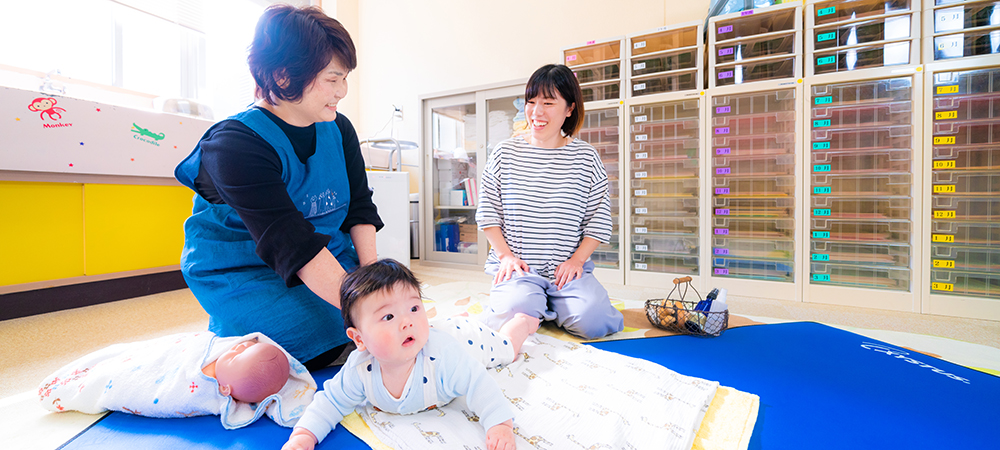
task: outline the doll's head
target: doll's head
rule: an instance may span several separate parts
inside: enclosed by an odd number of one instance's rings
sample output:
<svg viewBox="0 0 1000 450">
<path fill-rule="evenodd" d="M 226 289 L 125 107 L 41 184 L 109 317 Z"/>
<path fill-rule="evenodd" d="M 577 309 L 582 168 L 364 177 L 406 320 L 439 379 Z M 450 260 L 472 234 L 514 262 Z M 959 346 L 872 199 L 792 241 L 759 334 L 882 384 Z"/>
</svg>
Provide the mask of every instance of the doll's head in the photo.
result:
<svg viewBox="0 0 1000 450">
<path fill-rule="evenodd" d="M 237 344 L 221 356 L 216 362 L 215 375 L 223 395 L 231 395 L 235 400 L 251 403 L 256 403 L 280 391 L 289 378 L 289 365 L 288 358 L 280 348 L 268 343 L 261 343 L 254 339 Z"/>
</svg>

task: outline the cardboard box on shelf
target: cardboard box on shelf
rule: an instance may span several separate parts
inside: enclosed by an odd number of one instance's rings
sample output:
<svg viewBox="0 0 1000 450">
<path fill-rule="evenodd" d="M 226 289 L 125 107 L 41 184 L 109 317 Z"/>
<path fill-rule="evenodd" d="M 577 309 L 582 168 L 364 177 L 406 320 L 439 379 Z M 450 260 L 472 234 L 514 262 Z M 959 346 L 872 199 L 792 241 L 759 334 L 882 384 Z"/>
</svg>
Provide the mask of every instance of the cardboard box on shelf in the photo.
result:
<svg viewBox="0 0 1000 450">
<path fill-rule="evenodd" d="M 478 235 L 477 226 L 474 224 L 460 224 L 459 227 L 460 235 L 459 240 L 462 242 L 478 242 Z"/>
</svg>

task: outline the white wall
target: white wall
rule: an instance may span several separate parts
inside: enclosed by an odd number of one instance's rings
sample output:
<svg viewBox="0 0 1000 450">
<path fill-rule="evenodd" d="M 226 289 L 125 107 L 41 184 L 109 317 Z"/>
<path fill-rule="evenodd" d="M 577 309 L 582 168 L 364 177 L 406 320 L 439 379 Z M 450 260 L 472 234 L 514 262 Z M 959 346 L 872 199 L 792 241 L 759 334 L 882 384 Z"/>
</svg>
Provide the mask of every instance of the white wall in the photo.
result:
<svg viewBox="0 0 1000 450">
<path fill-rule="evenodd" d="M 337 15 L 352 34 L 359 54 L 358 80 L 351 87 L 351 103 L 341 110 L 352 119 L 362 139 L 375 133 L 390 119 L 393 105 L 403 105 L 404 119 L 395 123 L 397 139 L 417 141 L 419 136 L 419 96 L 433 93 L 525 78 L 541 65 L 560 62 L 562 47 L 643 31 L 670 24 L 705 19 L 709 0 L 678 1 L 674 0 L 556 0 L 544 1 L 512 0 L 502 1 L 456 0 L 337 0 Z M 417 153 L 409 152 L 403 163 L 417 164 Z M 355 20 L 349 15 L 356 9 L 356 30 L 351 28 Z M 378 137 L 389 136 L 387 127 Z"/>
</svg>

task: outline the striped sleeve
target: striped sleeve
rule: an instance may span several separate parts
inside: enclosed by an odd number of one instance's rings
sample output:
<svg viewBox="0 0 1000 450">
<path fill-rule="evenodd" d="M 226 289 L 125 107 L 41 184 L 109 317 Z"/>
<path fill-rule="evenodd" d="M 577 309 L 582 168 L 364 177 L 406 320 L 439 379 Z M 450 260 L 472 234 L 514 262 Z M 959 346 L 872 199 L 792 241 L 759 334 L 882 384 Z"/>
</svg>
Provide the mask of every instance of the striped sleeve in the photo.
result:
<svg viewBox="0 0 1000 450">
<path fill-rule="evenodd" d="M 592 184 L 582 225 L 584 236 L 592 238 L 602 243 L 610 242 L 612 231 L 612 225 L 610 209 L 609 182 L 606 170 L 595 149 L 591 148 L 593 152 L 593 169 L 591 175 Z"/>
<path fill-rule="evenodd" d="M 476 212 L 475 219 L 480 230 L 490 227 L 503 226 L 503 206 L 500 193 L 500 178 L 499 173 L 500 161 L 503 150 L 502 143 L 490 154 L 483 172 L 478 196 L 479 202 Z"/>
</svg>

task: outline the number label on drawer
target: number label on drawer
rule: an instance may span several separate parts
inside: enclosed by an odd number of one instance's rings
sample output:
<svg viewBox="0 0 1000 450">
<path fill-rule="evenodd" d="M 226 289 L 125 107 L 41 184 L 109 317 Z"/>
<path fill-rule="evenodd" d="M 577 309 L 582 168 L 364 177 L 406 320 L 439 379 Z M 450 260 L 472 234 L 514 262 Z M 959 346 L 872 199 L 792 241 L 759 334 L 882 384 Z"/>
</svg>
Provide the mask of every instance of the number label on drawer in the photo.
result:
<svg viewBox="0 0 1000 450">
<path fill-rule="evenodd" d="M 566 57 L 566 61 L 569 62 L 575 61 L 577 59 L 577 55 L 569 55 L 567 56 Z"/>
<path fill-rule="evenodd" d="M 741 11 L 741 16 L 746 16 L 754 14 L 754 10 L 750 9 L 752 10 Z"/>
<path fill-rule="evenodd" d="M 730 174 L 731 169 L 729 168 L 717 168 L 716 170 L 716 174 Z"/>
<path fill-rule="evenodd" d="M 955 85 L 949 86 L 939 86 L 936 90 L 936 94 L 953 94 L 959 92 L 959 86 Z"/>
<path fill-rule="evenodd" d="M 727 209 L 715 209 L 715 215 L 730 215 L 730 209 L 726 208 Z"/>
<path fill-rule="evenodd" d="M 634 156 L 635 159 L 647 159 L 648 157 L 648 153 L 646 152 L 642 152 L 640 153 L 636 153 Z"/>
<path fill-rule="evenodd" d="M 822 42 L 836 39 L 838 33 L 834 32 L 827 32 L 829 33 L 824 33 L 817 35 L 817 42 Z"/>
<path fill-rule="evenodd" d="M 728 25 L 728 26 L 719 27 L 718 30 L 718 34 L 722 34 L 731 32 L 733 31 L 733 27 L 732 25 Z"/>
<path fill-rule="evenodd" d="M 831 64 L 836 62 L 836 56 L 825 56 L 827 57 L 823 57 L 817 58 L 816 64 L 818 65 L 822 65 Z"/>
<path fill-rule="evenodd" d="M 830 172 L 831 170 L 831 166 L 830 164 L 826 164 L 824 165 L 814 165 L 813 167 L 813 171 L 816 172 Z"/>
<path fill-rule="evenodd" d="M 647 172 L 643 171 L 644 172 L 636 172 L 635 174 L 635 178 L 646 178 L 647 176 Z"/>
<path fill-rule="evenodd" d="M 936 185 L 932 187 L 934 193 L 955 193 L 956 191 L 955 185 Z"/>
<path fill-rule="evenodd" d="M 954 211 L 934 211 L 932 216 L 936 219 L 948 219 L 955 218 L 956 216 L 956 212 Z"/>
<path fill-rule="evenodd" d="M 635 269 L 640 270 L 647 270 L 647 264 L 645 263 L 635 263 Z"/>
<path fill-rule="evenodd" d="M 822 231 L 813 231 L 812 234 L 812 238 L 819 239 L 826 239 L 830 238 L 830 232 Z"/>
<path fill-rule="evenodd" d="M 647 116 L 645 115 L 641 115 L 643 116 L 637 116 L 633 119 L 637 123 L 646 122 L 647 120 Z"/>
<path fill-rule="evenodd" d="M 830 142 L 814 142 L 812 145 L 812 149 L 815 150 L 822 150 L 828 149 L 832 148 Z"/>
<path fill-rule="evenodd" d="M 635 141 L 646 141 L 648 137 L 647 135 L 643 134 L 641 135 L 635 135 L 634 138 Z"/>
<path fill-rule="evenodd" d="M 829 261 L 830 259 L 830 255 L 828 254 L 817 254 L 815 253 L 811 255 L 811 259 L 814 261 Z"/>
<path fill-rule="evenodd" d="M 832 193 L 832 187 L 826 186 L 822 187 L 814 187 L 814 194 L 828 194 Z"/>
<path fill-rule="evenodd" d="M 647 232 L 647 228 L 645 227 L 635 227 L 634 232 L 637 234 L 646 234 Z"/>
<path fill-rule="evenodd" d="M 633 65 L 633 70 L 636 71 L 645 69 L 646 65 L 645 61 L 640 63 L 637 63 Z"/>
<path fill-rule="evenodd" d="M 956 119 L 958 116 L 956 111 L 945 111 L 941 112 L 935 112 L 935 119 L 938 120 Z"/>
<path fill-rule="evenodd" d="M 633 48 L 635 49 L 639 49 L 647 47 L 646 46 L 646 41 L 639 41 L 641 42 L 636 42 L 633 44 Z"/>
<path fill-rule="evenodd" d="M 831 210 L 829 209 L 813 209 L 813 215 L 816 216 L 830 216 L 831 214 Z"/>
<path fill-rule="evenodd" d="M 648 209 L 644 207 L 640 208 L 636 207 L 638 208 L 635 208 L 635 213 L 638 214 L 646 214 L 648 213 Z"/>
<path fill-rule="evenodd" d="M 814 105 L 828 104 L 832 103 L 832 96 L 824 96 L 822 97 L 816 97 L 814 101 Z"/>
<path fill-rule="evenodd" d="M 951 269 L 955 267 L 955 262 L 950 260 L 934 260 L 932 261 L 934 269 L 935 268 L 946 268 Z"/>
<path fill-rule="evenodd" d="M 729 194 L 730 190 L 730 188 L 716 188 L 715 190 L 715 194 L 718 195 L 725 195 Z"/>
<path fill-rule="evenodd" d="M 725 148 L 717 148 L 716 150 L 716 154 L 719 155 L 726 155 L 731 154 L 731 148 L 727 147 Z"/>
<path fill-rule="evenodd" d="M 714 230 L 714 234 L 717 235 L 728 235 L 729 233 L 729 229 L 723 228 L 715 228 Z"/>
<path fill-rule="evenodd" d="M 932 242 L 953 243 L 954 241 L 954 235 L 932 234 Z"/>
<path fill-rule="evenodd" d="M 715 112 L 717 114 L 723 114 L 730 113 L 731 111 L 731 106 L 722 106 L 720 107 L 716 107 Z"/>
<path fill-rule="evenodd" d="M 644 83 L 633 84 L 633 90 L 636 91 L 643 90 L 646 88 L 646 84 Z"/>
<path fill-rule="evenodd" d="M 639 190 L 635 190 L 634 192 L 635 196 L 643 196 L 647 195 L 647 190 L 643 189 Z"/>
<path fill-rule="evenodd" d="M 828 15 L 833 14 L 836 12 L 836 7 L 826 7 L 828 8 L 824 8 L 817 10 L 817 16 L 821 16 L 820 17 Z"/>
<path fill-rule="evenodd" d="M 717 255 L 729 255 L 729 249 L 723 248 L 715 248 L 714 250 L 714 254 Z"/>
<path fill-rule="evenodd" d="M 813 122 L 813 126 L 814 128 L 823 127 L 827 127 L 831 126 L 831 120 L 827 119 L 823 120 L 814 120 Z"/>
<path fill-rule="evenodd" d="M 939 137 L 933 137 L 933 145 L 948 145 L 955 144 L 956 140 L 954 136 L 943 136 Z"/>
<path fill-rule="evenodd" d="M 726 47 L 728 48 L 723 48 L 718 51 L 718 55 L 721 56 L 732 55 L 734 52 L 734 47 Z"/>
<path fill-rule="evenodd" d="M 944 283 L 932 282 L 931 287 L 932 290 L 942 291 L 953 292 L 954 285 L 950 283 Z"/>
<path fill-rule="evenodd" d="M 933 169 L 952 169 L 956 167 L 955 160 L 949 160 L 945 161 L 933 161 Z"/>
<path fill-rule="evenodd" d="M 734 72 L 731 70 L 728 71 L 718 72 L 718 79 L 723 79 L 732 78 Z"/>
<path fill-rule="evenodd" d="M 729 275 L 729 273 L 728 269 L 724 268 L 715 268 L 714 270 L 714 274 L 717 275 Z"/>
<path fill-rule="evenodd" d="M 730 132 L 730 127 L 718 127 L 714 129 L 716 135 L 723 134 L 729 134 Z"/>
<path fill-rule="evenodd" d="M 638 244 L 636 245 L 635 246 L 635 250 L 638 251 L 648 251 L 648 245 L 642 244 Z"/>
<path fill-rule="evenodd" d="M 812 274 L 811 279 L 814 281 L 818 281 L 829 282 L 830 280 L 830 274 Z"/>
</svg>

